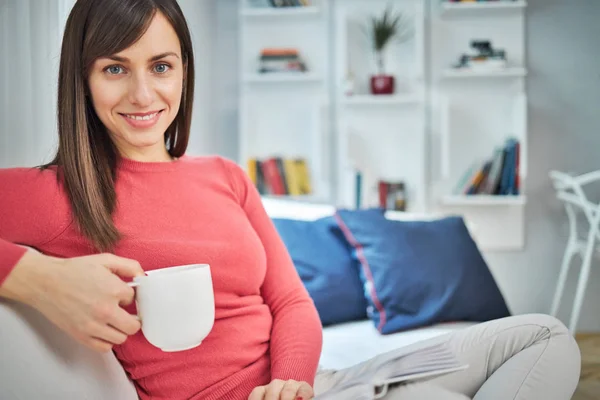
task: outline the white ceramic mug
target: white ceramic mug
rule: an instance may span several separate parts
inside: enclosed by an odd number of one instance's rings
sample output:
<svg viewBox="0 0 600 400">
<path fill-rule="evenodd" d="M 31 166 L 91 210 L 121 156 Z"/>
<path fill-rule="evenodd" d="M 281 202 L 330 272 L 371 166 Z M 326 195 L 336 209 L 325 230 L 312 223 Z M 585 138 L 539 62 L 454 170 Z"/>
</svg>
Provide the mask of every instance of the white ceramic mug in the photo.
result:
<svg viewBox="0 0 600 400">
<path fill-rule="evenodd" d="M 150 343 L 166 352 L 181 351 L 197 347 L 213 328 L 215 314 L 214 295 L 210 268 L 209 264 L 194 264 L 147 271 L 145 276 L 135 277 L 130 286 L 135 287 L 136 293 L 135 299 L 139 317 L 141 321 L 143 334 Z"/>
</svg>

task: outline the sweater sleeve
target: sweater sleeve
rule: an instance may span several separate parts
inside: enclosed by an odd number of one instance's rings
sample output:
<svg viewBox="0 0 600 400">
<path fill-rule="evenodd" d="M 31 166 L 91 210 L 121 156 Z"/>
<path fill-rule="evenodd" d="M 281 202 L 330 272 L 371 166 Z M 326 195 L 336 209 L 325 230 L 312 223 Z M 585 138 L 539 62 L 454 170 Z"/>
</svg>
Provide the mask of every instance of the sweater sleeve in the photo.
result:
<svg viewBox="0 0 600 400">
<path fill-rule="evenodd" d="M 263 298 L 270 308 L 273 315 L 273 323 L 270 346 L 271 358 L 271 379 L 306 381 L 313 386 L 322 347 L 322 326 L 315 306 L 300 278 L 294 266 L 290 256 L 273 223 L 263 207 L 260 195 L 245 172 L 234 162 L 225 160 L 238 198 L 250 221 L 261 240 L 265 250 L 267 266 L 265 278 L 261 290 Z"/>
<path fill-rule="evenodd" d="M 0 286 L 25 253 L 26 249 L 20 245 L 37 248 L 55 238 L 58 232 L 66 225 L 67 219 L 64 211 L 68 208 L 65 199 L 61 198 L 61 194 L 54 169 L 41 171 L 33 168 L 16 168 L 12 169 L 0 169 Z"/>
</svg>

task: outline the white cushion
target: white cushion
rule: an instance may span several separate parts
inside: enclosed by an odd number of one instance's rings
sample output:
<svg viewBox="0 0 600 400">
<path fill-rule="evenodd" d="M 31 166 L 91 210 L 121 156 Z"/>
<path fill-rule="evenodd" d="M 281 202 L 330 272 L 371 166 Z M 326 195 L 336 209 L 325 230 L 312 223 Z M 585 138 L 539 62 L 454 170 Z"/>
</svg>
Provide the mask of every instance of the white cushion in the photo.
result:
<svg viewBox="0 0 600 400">
<path fill-rule="evenodd" d="M 272 218 L 283 218 L 309 221 L 328 216 L 333 215 L 336 209 L 335 206 L 328 204 L 323 204 L 311 203 L 286 199 L 282 199 L 263 197 L 262 201 L 268 215 Z"/>
<path fill-rule="evenodd" d="M 330 216 L 334 214 L 336 210 L 335 206 L 331 204 L 321 203 L 313 203 L 285 198 L 280 198 L 262 197 L 262 201 L 268 215 L 273 218 L 284 218 L 300 220 L 315 220 L 319 218 Z M 404 212 L 388 210 L 384 213 L 386 218 L 392 220 L 405 220 L 409 221 L 420 220 L 433 220 L 445 217 L 441 214 Z"/>
<path fill-rule="evenodd" d="M 123 400 L 138 399 L 135 389 L 117 360 L 112 353 L 97 353 L 78 343 L 51 323 L 37 311 L 23 304 L 0 299 L 0 354 L 2 366 L 0 370 L 0 399 L 22 400 L 37 399 L 62 400 L 69 399 L 104 400 L 108 399 Z"/>
</svg>

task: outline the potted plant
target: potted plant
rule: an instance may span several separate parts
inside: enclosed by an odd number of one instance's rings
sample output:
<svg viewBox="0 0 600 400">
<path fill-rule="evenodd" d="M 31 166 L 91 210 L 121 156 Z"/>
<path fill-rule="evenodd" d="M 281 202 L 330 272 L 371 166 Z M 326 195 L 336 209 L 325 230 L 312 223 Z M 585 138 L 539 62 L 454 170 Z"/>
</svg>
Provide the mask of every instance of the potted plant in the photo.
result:
<svg viewBox="0 0 600 400">
<path fill-rule="evenodd" d="M 372 17 L 368 29 L 369 34 L 371 38 L 377 67 L 377 74 L 372 76 L 370 80 L 371 94 L 394 94 L 395 80 L 394 76 L 386 73 L 385 64 L 385 52 L 388 46 L 394 39 L 400 42 L 407 40 L 412 33 L 410 25 L 410 20 L 401 12 L 395 12 L 388 6 L 380 17 Z"/>
</svg>

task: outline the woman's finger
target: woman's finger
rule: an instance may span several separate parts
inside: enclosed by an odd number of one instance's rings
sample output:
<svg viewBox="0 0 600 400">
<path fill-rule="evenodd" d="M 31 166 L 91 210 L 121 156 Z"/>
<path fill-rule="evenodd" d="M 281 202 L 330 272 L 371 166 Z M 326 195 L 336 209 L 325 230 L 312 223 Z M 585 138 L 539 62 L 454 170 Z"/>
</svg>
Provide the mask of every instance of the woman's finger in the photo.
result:
<svg viewBox="0 0 600 400">
<path fill-rule="evenodd" d="M 266 386 L 261 386 L 257 387 L 253 390 L 248 398 L 248 400 L 263 400 L 266 392 Z"/>
<path fill-rule="evenodd" d="M 94 324 L 93 329 L 90 329 L 89 334 L 91 337 L 102 340 L 109 343 L 117 345 L 124 343 L 127 338 L 127 335 L 120 331 L 108 325 Z"/>
<path fill-rule="evenodd" d="M 113 254 L 107 253 L 103 253 L 98 255 L 94 255 L 102 264 L 114 273 L 122 277 L 132 277 L 141 276 L 145 274 L 143 269 L 138 261 L 117 256 Z"/>
<path fill-rule="evenodd" d="M 113 327 L 127 335 L 132 335 L 138 332 L 141 327 L 141 323 L 137 316 L 129 314 L 128 312 L 118 306 L 117 308 L 109 318 L 107 322 Z"/>
<path fill-rule="evenodd" d="M 298 391 L 300 387 L 300 382 L 293 380 L 289 380 L 284 382 L 284 384 L 281 391 L 280 396 L 278 400 L 296 400 L 298 396 Z"/>
<path fill-rule="evenodd" d="M 285 383 L 285 381 L 276 379 L 272 381 L 266 386 L 266 392 L 264 398 L 264 400 L 279 400 L 280 398 L 280 394 Z"/>
<path fill-rule="evenodd" d="M 312 387 L 306 382 L 300 382 L 298 390 L 296 396 L 297 396 L 294 400 L 299 397 L 303 400 L 308 400 L 313 398 L 314 396 L 314 391 Z"/>
<path fill-rule="evenodd" d="M 83 343 L 88 347 L 95 351 L 99 352 L 104 353 L 108 352 L 112 350 L 113 344 L 100 339 L 95 338 L 91 337 L 88 337 Z"/>
</svg>

